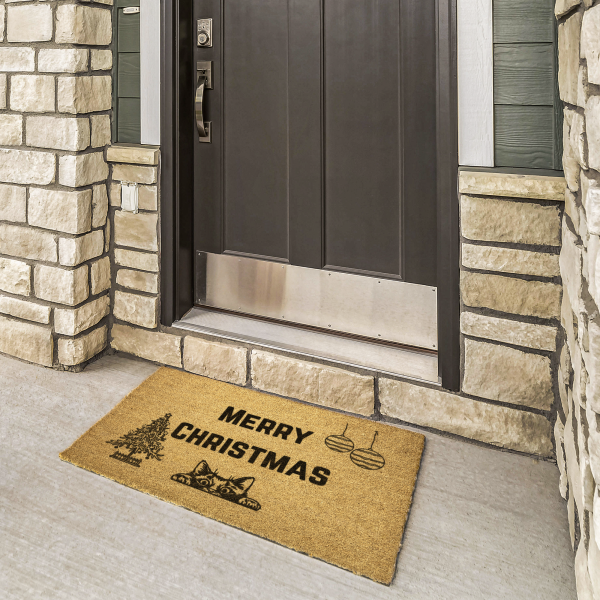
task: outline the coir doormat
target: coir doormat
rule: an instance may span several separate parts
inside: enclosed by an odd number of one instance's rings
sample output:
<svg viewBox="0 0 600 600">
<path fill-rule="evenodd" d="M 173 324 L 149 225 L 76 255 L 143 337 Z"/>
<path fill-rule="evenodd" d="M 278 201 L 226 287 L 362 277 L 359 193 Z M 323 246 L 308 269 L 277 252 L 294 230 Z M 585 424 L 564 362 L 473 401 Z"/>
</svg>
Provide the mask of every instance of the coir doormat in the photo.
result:
<svg viewBox="0 0 600 600">
<path fill-rule="evenodd" d="M 59 456 L 64 460 L 144 492 L 383 583 L 391 583 L 423 451 L 425 436 L 380 423 L 356 418 L 162 367 Z"/>
</svg>

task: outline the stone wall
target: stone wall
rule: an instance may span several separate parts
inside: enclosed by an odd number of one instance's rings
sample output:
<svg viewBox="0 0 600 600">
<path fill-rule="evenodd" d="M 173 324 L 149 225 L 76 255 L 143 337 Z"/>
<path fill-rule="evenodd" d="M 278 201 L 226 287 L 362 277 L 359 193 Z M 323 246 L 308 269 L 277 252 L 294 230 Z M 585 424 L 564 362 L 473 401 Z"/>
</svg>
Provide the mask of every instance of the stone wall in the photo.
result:
<svg viewBox="0 0 600 600">
<path fill-rule="evenodd" d="M 109 173 L 102 150 L 110 141 L 111 78 L 112 56 L 109 46 L 112 37 L 111 16 L 113 0 L 101 0 L 83 5 L 65 1 L 23 2 L 16 0 L 0 0 L 0 351 L 40 365 L 71 368 L 88 360 L 106 347 L 109 306 L 110 268 L 106 230 L 108 203 L 105 181 Z"/>
<path fill-rule="evenodd" d="M 559 94 L 564 104 L 564 168 L 568 187 L 565 198 L 565 212 L 562 223 L 563 246 L 560 257 L 560 265 L 564 288 L 561 312 L 561 322 L 564 329 L 564 343 L 560 351 L 559 384 L 560 399 L 555 427 L 558 464 L 561 472 L 560 492 L 567 501 L 572 544 L 576 553 L 575 564 L 579 599 L 600 600 L 600 313 L 600 262 L 597 257 L 600 244 L 600 4 L 591 0 L 558 0 L 555 11 L 559 22 Z"/>
</svg>

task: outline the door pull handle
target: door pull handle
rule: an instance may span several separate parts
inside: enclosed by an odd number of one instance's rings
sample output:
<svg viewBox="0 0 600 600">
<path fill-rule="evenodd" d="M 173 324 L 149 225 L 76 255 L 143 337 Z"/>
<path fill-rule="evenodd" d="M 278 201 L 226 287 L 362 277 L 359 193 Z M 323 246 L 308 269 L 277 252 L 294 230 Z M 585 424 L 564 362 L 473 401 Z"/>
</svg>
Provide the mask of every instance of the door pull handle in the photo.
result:
<svg viewBox="0 0 600 600">
<path fill-rule="evenodd" d="M 210 62 L 203 61 L 198 63 L 197 67 L 198 75 L 196 92 L 195 97 L 195 110 L 196 124 L 200 142 L 211 143 L 211 122 L 204 122 L 204 95 L 205 89 L 212 89 L 212 71 Z"/>
<path fill-rule="evenodd" d="M 205 86 L 207 81 L 206 76 L 198 76 L 198 83 L 196 91 L 195 104 L 196 123 L 200 138 L 208 136 L 206 130 L 204 126 L 203 113 L 203 102 L 204 92 Z"/>
</svg>

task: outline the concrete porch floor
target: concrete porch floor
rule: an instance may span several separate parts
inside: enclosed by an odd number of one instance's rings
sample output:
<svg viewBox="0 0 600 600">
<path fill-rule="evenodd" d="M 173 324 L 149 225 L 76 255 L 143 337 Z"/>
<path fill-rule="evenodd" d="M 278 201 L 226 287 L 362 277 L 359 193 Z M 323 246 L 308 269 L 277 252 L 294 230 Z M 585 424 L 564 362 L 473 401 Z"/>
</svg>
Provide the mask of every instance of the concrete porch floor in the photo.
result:
<svg viewBox="0 0 600 600">
<path fill-rule="evenodd" d="M 0 599 L 91 599 L 148 600 L 173 598 L 234 600 L 445 599 L 576 600 L 573 561 L 568 532 L 566 504 L 558 494 L 558 471 L 555 465 L 427 433 L 425 453 L 394 582 L 389 588 L 125 487 L 61 461 L 58 455 L 157 368 L 153 365 L 117 355 L 102 358 L 79 374 L 52 371 L 0 356 Z"/>
</svg>

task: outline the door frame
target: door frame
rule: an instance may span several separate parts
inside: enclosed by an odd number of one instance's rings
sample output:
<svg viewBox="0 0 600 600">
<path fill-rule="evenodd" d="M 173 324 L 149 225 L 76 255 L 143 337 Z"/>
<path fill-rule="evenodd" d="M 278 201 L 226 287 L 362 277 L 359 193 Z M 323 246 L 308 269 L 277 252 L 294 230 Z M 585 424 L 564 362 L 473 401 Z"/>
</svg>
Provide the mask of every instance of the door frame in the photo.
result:
<svg viewBox="0 0 600 600">
<path fill-rule="evenodd" d="M 194 306 L 193 185 L 191 154 L 188 149 L 192 146 L 194 131 L 191 78 L 193 41 L 192 36 L 193 0 L 161 0 L 161 226 L 161 325 L 170 326 Z M 436 0 L 437 61 L 437 225 L 438 351 L 442 387 L 457 392 L 460 387 L 460 332 L 458 150 L 456 0 Z"/>
</svg>

